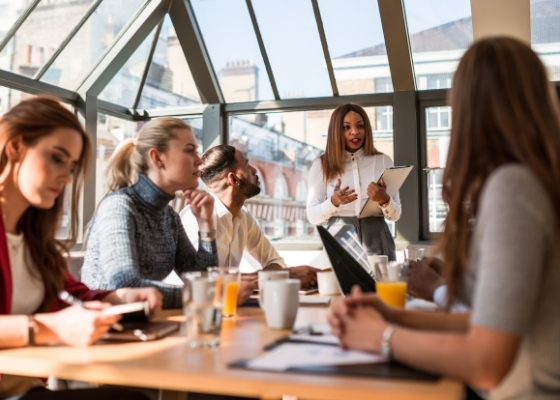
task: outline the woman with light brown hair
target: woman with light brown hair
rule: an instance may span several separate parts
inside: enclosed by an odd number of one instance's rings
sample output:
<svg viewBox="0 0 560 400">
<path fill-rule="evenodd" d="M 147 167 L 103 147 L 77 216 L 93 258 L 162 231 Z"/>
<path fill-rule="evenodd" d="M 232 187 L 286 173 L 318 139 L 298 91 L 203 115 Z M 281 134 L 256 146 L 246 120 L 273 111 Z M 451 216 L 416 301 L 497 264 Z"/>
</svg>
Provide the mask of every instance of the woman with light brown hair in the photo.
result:
<svg viewBox="0 0 560 400">
<path fill-rule="evenodd" d="M 560 274 L 560 121 L 557 99 L 542 62 L 528 45 L 511 38 L 492 38 L 476 42 L 463 56 L 456 71 L 450 97 L 453 115 L 448 161 L 443 180 L 443 198 L 450 208 L 438 247 L 446 261 L 444 273 L 448 287 L 448 305 L 459 299 L 471 307 L 470 320 L 466 323 L 449 323 L 455 316 L 443 313 L 430 319 L 440 319 L 440 330 L 455 331 L 438 333 L 409 328 L 410 312 L 395 310 L 385 305 L 374 295 L 363 295 L 357 289 L 351 297 L 333 306 L 330 322 L 342 345 L 351 348 L 381 352 L 413 367 L 463 381 L 472 386 L 490 390 L 491 399 L 540 399 L 557 398 L 560 394 Z"/>
<path fill-rule="evenodd" d="M 191 126 L 176 118 L 161 118 L 145 123 L 135 139 L 128 139 L 116 149 L 107 167 L 107 181 L 110 192 L 100 203 L 92 221 L 88 234 L 82 279 L 88 286 L 98 289 L 113 289 L 121 287 L 156 287 L 163 295 L 163 308 L 182 308 L 181 286 L 161 282 L 173 271 L 179 274 L 192 270 L 204 270 L 208 267 L 218 265 L 213 214 L 214 198 L 204 191 L 197 190 L 200 165 L 202 161 L 197 152 L 198 146 Z M 197 220 L 200 243 L 197 252 L 187 237 L 179 216 L 169 204 L 178 191 L 182 191 Z"/>
<path fill-rule="evenodd" d="M 86 346 L 101 338 L 120 317 L 104 315 L 100 310 L 111 304 L 147 300 L 153 312 L 161 308 L 161 296 L 154 288 L 122 289 L 115 291 L 93 291 L 73 278 L 68 271 L 64 255 L 73 243 L 73 238 L 66 241 L 57 240 L 55 236 L 61 221 L 65 191 L 70 188 L 72 204 L 76 206 L 91 156 L 91 144 L 77 117 L 54 99 L 36 97 L 20 103 L 0 118 L 0 348 L 22 347 L 27 345 L 56 343 L 74 346 Z M 16 395 L 26 399 L 106 398 L 144 398 L 143 396 L 118 389 L 101 389 L 54 393 L 46 390 L 42 381 L 38 379 L 0 374 L 0 398 Z M 56 296 L 62 289 L 83 301 L 93 301 L 85 304 L 87 308 L 79 306 L 69 307 Z M 70 231 L 74 238 L 78 227 L 77 206 L 71 208 Z"/>
<path fill-rule="evenodd" d="M 314 225 L 353 224 L 368 255 L 388 255 L 390 260 L 395 260 L 395 245 L 394 240 L 385 220 L 397 221 L 402 213 L 399 193 L 392 197 L 386 192 L 386 186 L 381 176 L 384 170 L 394 166 L 390 157 L 379 152 L 374 146 L 372 128 L 365 110 L 357 104 L 349 103 L 340 106 L 334 110 L 329 124 L 326 148 L 324 154 L 314 161 L 310 169 L 308 178 L 309 188 L 307 203 L 307 219 Z M 379 204 L 378 214 L 364 218 L 357 218 L 369 198 Z"/>
</svg>

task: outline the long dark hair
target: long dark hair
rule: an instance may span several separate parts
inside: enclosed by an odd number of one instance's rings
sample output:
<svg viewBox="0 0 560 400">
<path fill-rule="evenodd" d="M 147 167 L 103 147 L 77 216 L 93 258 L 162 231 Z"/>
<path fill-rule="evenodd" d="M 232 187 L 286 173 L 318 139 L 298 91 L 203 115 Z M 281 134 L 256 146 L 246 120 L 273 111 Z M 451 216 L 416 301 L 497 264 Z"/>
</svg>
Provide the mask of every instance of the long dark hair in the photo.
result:
<svg viewBox="0 0 560 400">
<path fill-rule="evenodd" d="M 90 140 L 76 116 L 56 100 L 48 97 L 34 97 L 18 104 L 0 118 L 0 175 L 4 170 L 8 162 L 6 151 L 6 144 L 17 137 L 21 137 L 27 146 L 32 146 L 41 138 L 50 134 L 58 128 L 69 128 L 79 133 L 82 138 L 83 148 L 79 159 L 72 173 L 71 198 L 71 212 L 69 238 L 65 240 L 57 240 L 55 236 L 61 222 L 63 210 L 63 203 L 67 186 L 56 199 L 54 206 L 49 209 L 42 209 L 31 206 L 23 214 L 17 224 L 18 231 L 22 232 L 31 249 L 34 261 L 46 286 L 47 295 L 41 307 L 44 311 L 62 287 L 67 273 L 67 265 L 62 253 L 68 253 L 69 248 L 75 243 L 79 226 L 78 205 L 79 198 L 85 177 L 88 171 L 92 155 Z"/>
<path fill-rule="evenodd" d="M 555 209 L 554 219 L 560 224 L 560 120 L 557 98 L 544 66 L 538 57 L 529 46 L 515 39 L 499 37 L 478 41 L 469 48 L 458 65 L 450 95 L 453 117 L 447 165 L 443 177 L 443 198 L 449 208 L 439 246 L 447 265 L 445 273 L 449 288 L 448 305 L 460 297 L 467 264 L 472 232 L 470 220 L 477 215 L 481 191 L 489 175 L 500 166 L 509 163 L 520 163 L 529 169 L 545 188 Z"/>
<path fill-rule="evenodd" d="M 329 124 L 326 148 L 324 154 L 320 157 L 323 175 L 324 180 L 327 182 L 339 176 L 343 173 L 343 166 L 345 155 L 344 118 L 348 112 L 353 111 L 359 114 L 364 121 L 365 135 L 363 148 L 366 155 L 381 154 L 375 147 L 373 141 L 373 133 L 370 121 L 368 115 L 362 107 L 353 103 L 347 103 L 336 108 L 331 116 Z"/>
</svg>

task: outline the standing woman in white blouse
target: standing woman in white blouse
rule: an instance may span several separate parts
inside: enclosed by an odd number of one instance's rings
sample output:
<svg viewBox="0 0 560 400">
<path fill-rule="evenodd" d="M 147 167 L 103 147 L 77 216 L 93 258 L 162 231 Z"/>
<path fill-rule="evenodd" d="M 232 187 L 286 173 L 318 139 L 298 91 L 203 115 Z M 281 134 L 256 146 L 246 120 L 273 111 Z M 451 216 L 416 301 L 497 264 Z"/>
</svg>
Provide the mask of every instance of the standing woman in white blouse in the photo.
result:
<svg viewBox="0 0 560 400">
<path fill-rule="evenodd" d="M 326 149 L 323 155 L 314 161 L 309 172 L 309 190 L 307 204 L 307 217 L 311 224 L 318 225 L 351 224 L 355 226 L 361 241 L 368 254 L 387 255 L 390 260 L 395 260 L 395 243 L 385 220 L 396 221 L 400 218 L 402 209 L 398 192 L 393 198 L 386 191 L 386 185 L 380 177 L 385 169 L 395 166 L 390 157 L 378 151 L 374 145 L 371 124 L 365 110 L 357 104 L 349 103 L 340 106 L 333 112 L 329 125 Z M 369 198 L 379 204 L 379 214 L 361 219 L 357 217 Z"/>
</svg>

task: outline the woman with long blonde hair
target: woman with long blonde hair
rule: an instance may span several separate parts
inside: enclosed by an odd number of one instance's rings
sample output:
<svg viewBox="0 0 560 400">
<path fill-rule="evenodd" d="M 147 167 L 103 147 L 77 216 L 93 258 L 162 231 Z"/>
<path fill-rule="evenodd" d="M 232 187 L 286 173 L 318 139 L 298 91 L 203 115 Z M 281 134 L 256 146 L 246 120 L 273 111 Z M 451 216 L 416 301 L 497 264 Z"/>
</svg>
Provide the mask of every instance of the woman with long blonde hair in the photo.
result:
<svg viewBox="0 0 560 400">
<path fill-rule="evenodd" d="M 450 97 L 453 115 L 448 161 L 443 180 L 443 197 L 449 208 L 439 246 L 445 258 L 444 274 L 448 285 L 448 305 L 459 299 L 472 308 L 468 323 L 449 323 L 455 316 L 443 313 L 438 316 L 440 329 L 453 332 L 434 333 L 409 328 L 410 312 L 393 309 L 385 305 L 374 295 L 362 295 L 357 289 L 352 297 L 334 306 L 329 321 L 344 347 L 381 352 L 399 361 L 426 371 L 460 380 L 472 386 L 490 390 L 491 399 L 539 399 L 558 398 L 560 391 L 560 262 L 560 120 L 557 98 L 542 62 L 528 45 L 512 38 L 492 38 L 476 42 L 463 56 L 456 71 Z"/>
<path fill-rule="evenodd" d="M 191 126 L 176 118 L 161 118 L 149 122 L 143 126 L 136 138 L 127 140 L 116 149 L 107 167 L 107 181 L 110 192 L 100 203 L 93 219 L 88 233 L 82 279 L 88 286 L 98 289 L 113 289 L 121 287 L 156 287 L 163 295 L 163 308 L 182 308 L 181 290 L 179 286 L 162 282 L 173 270 L 179 274 L 191 270 L 204 270 L 208 267 L 218 265 L 213 215 L 214 199 L 207 193 L 196 189 L 198 185 L 199 167 L 202 162 L 197 152 L 198 146 Z M 200 240 L 197 252 L 187 237 L 179 216 L 169 204 L 179 190 L 183 193 L 197 220 Z"/>
<path fill-rule="evenodd" d="M 393 198 L 386 191 L 386 185 L 381 176 L 384 170 L 394 166 L 390 157 L 379 152 L 374 146 L 372 128 L 368 115 L 362 107 L 356 104 L 349 103 L 339 106 L 334 110 L 329 124 L 326 148 L 324 154 L 314 161 L 310 169 L 308 178 L 309 188 L 307 203 L 307 218 L 314 225 L 351 224 L 355 226 L 358 235 L 368 254 L 387 255 L 390 260 L 395 260 L 395 245 L 393 237 L 385 220 L 396 221 L 400 218 L 402 209 L 398 192 Z M 377 214 L 364 218 L 357 218 L 369 198 L 379 205 Z"/>
<path fill-rule="evenodd" d="M 64 193 L 71 188 L 72 205 L 76 205 L 91 157 L 91 144 L 77 117 L 53 98 L 36 97 L 19 103 L 0 118 L 0 348 L 20 347 L 28 345 L 57 343 L 73 346 L 86 346 L 101 338 L 120 317 L 103 315 L 100 310 L 110 304 L 147 300 L 153 312 L 161 308 L 161 295 L 153 288 L 93 291 L 75 279 L 68 271 L 64 255 L 73 243 L 72 238 L 66 241 L 57 240 L 55 235 L 62 218 Z M 117 389 L 101 389 L 66 392 L 47 392 L 41 379 L 5 375 L 0 375 L 0 398 L 20 395 L 27 399 L 107 398 L 145 398 L 141 395 Z M 96 300 L 87 304 L 87 309 L 80 306 L 69 307 L 56 296 L 62 289 L 84 301 Z M 77 232 L 78 222 L 77 207 L 72 207 L 70 222 L 70 233 Z"/>
</svg>

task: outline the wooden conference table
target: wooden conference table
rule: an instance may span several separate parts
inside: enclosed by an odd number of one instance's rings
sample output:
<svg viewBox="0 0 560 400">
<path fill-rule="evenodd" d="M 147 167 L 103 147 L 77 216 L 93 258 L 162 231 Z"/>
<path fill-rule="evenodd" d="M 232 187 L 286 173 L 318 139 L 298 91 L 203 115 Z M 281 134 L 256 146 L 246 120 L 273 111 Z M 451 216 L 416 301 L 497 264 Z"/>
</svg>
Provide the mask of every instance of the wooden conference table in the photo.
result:
<svg viewBox="0 0 560 400">
<path fill-rule="evenodd" d="M 141 343 L 98 344 L 91 347 L 78 349 L 61 346 L 50 346 L 0 350 L 0 373 L 30 376 L 55 376 L 61 379 L 78 380 L 98 383 L 163 389 L 167 391 L 196 392 L 242 396 L 264 399 L 281 399 L 283 395 L 295 396 L 299 399 L 416 399 L 460 399 L 462 394 L 462 384 L 444 379 L 434 382 L 426 382 L 289 373 L 262 372 L 228 368 L 227 364 L 235 360 L 251 358 L 263 353 L 262 347 L 286 335 L 289 331 L 275 331 L 267 328 L 262 311 L 257 308 L 239 308 L 237 317 L 224 319 L 222 331 L 222 343 L 218 349 L 192 349 L 187 346 L 183 334 L 179 333 L 157 341 Z M 324 307 L 299 307 L 296 326 L 325 322 L 328 309 Z M 166 311 L 164 317 L 176 320 L 183 320 L 181 310 Z"/>
</svg>

